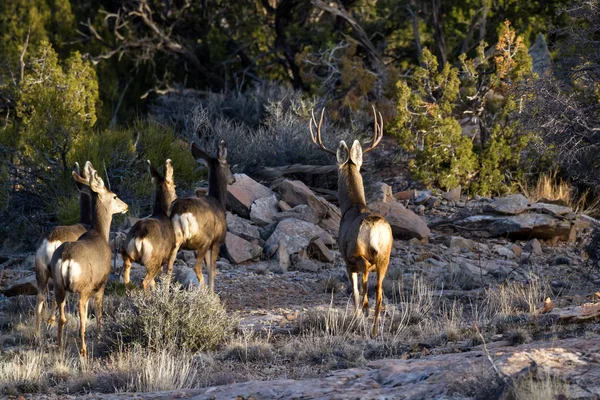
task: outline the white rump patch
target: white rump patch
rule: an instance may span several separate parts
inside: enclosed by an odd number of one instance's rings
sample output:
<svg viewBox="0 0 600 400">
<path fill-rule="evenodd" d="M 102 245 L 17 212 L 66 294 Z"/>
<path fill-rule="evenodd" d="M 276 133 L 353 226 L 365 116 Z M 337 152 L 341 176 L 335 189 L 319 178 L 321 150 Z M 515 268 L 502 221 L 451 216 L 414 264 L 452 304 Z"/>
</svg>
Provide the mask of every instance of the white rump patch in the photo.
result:
<svg viewBox="0 0 600 400">
<path fill-rule="evenodd" d="M 36 261 L 44 265 L 49 266 L 53 255 L 56 250 L 62 243 L 61 241 L 49 241 L 45 238 L 36 252 Z"/>
<path fill-rule="evenodd" d="M 181 236 L 185 242 L 190 239 L 198 232 L 199 226 L 197 221 L 195 217 L 192 213 L 185 213 L 181 214 L 176 214 L 173 218 L 173 227 L 175 231 L 175 236 Z"/>
<path fill-rule="evenodd" d="M 148 238 L 146 238 L 142 240 L 136 239 L 136 248 L 138 244 L 139 241 L 140 245 L 138 248 L 139 253 L 141 259 L 145 266 L 145 263 L 146 265 L 148 259 L 152 258 L 153 246 L 151 242 Z"/>
<path fill-rule="evenodd" d="M 62 259 L 59 259 L 56 266 L 62 277 L 62 281 L 66 284 L 67 288 L 72 288 L 79 279 L 82 273 L 82 270 L 80 264 L 73 260 L 69 259 L 63 262 Z"/>
</svg>

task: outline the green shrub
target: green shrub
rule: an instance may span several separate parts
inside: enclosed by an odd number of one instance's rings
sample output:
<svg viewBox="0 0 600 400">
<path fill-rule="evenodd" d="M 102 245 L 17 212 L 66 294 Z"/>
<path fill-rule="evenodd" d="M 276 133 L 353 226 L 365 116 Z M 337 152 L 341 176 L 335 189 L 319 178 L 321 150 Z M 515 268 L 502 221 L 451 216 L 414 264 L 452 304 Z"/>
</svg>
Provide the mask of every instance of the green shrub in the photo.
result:
<svg viewBox="0 0 600 400">
<path fill-rule="evenodd" d="M 78 223 L 80 218 L 79 207 L 79 197 L 72 195 L 65 195 L 57 198 L 55 204 L 53 205 L 56 211 L 56 215 L 57 221 L 59 225 L 72 225 Z"/>
<path fill-rule="evenodd" d="M 119 347 L 122 343 L 137 343 L 152 349 L 161 349 L 168 345 L 193 351 L 211 350 L 223 342 L 236 325 L 235 316 L 229 315 L 220 301 L 218 295 L 211 293 L 207 287 L 190 290 L 183 290 L 180 284 L 167 285 L 166 280 L 161 280 L 147 296 L 142 290 L 133 292 L 130 301 L 123 301 L 116 312 L 107 319 L 107 339 L 110 345 Z"/>
</svg>

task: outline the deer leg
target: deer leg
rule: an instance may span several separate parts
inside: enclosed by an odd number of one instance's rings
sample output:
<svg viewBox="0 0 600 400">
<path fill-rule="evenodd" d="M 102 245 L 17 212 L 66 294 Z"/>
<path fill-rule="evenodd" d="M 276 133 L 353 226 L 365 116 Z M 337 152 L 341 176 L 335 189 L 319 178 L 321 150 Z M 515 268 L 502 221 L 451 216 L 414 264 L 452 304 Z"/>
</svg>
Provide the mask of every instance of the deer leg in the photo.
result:
<svg viewBox="0 0 600 400">
<path fill-rule="evenodd" d="M 102 329 L 102 317 L 103 301 L 104 289 L 104 285 L 94 296 L 95 301 L 96 305 L 96 309 L 97 329 L 97 335 L 99 339 Z"/>
<path fill-rule="evenodd" d="M 148 295 L 148 288 L 154 288 L 155 284 L 155 277 L 160 269 L 162 265 L 149 260 L 146 266 L 146 274 L 142 284 L 144 290 Z"/>
<path fill-rule="evenodd" d="M 124 282 L 126 285 L 130 283 L 130 268 L 131 270 L 132 259 L 127 255 L 123 255 L 124 267 Z"/>
<path fill-rule="evenodd" d="M 358 312 L 359 308 L 359 298 L 358 279 L 358 275 L 356 272 L 353 272 L 349 273 L 352 284 L 353 294 L 354 307 L 356 312 Z"/>
<path fill-rule="evenodd" d="M 85 340 L 85 333 L 88 311 L 88 307 L 89 297 L 85 296 L 81 293 L 79 300 L 79 305 L 78 303 L 79 308 L 80 328 L 81 347 L 80 352 L 81 352 L 81 356 L 86 357 L 87 351 Z"/>
<path fill-rule="evenodd" d="M 200 286 L 204 286 L 204 279 L 202 271 L 202 265 L 203 259 L 207 265 L 207 269 L 211 269 L 209 267 L 210 264 L 206 261 L 208 246 L 209 245 L 203 244 L 197 249 L 196 260 L 194 270 L 197 276 Z M 210 273 L 209 275 L 209 282 L 210 280 Z"/>
<path fill-rule="evenodd" d="M 41 318 L 42 320 L 43 307 L 47 297 L 47 285 L 49 278 L 49 272 L 46 266 L 37 266 L 36 270 L 37 286 L 38 290 L 36 312 L 36 336 L 40 337 L 41 333 Z"/>
<path fill-rule="evenodd" d="M 382 291 L 383 281 L 386 274 L 389 261 L 389 255 L 388 258 L 385 262 L 378 263 L 377 268 L 377 275 L 376 298 L 376 303 L 374 323 L 372 335 L 374 336 L 378 336 L 378 322 L 380 314 L 382 307 Z"/>
<path fill-rule="evenodd" d="M 58 346 L 60 347 L 62 346 L 63 332 L 64 327 L 67 322 L 67 319 L 65 313 L 66 293 L 64 290 L 56 288 L 55 291 L 55 298 L 58 305 L 59 310 L 58 333 Z"/>
<path fill-rule="evenodd" d="M 362 275 L 362 307 L 365 317 L 368 317 L 369 313 L 368 289 L 368 279 L 369 273 L 368 271 L 364 271 Z"/>
<path fill-rule="evenodd" d="M 218 245 L 214 245 L 209 248 L 205 255 L 204 260 L 207 267 L 207 271 L 210 291 L 214 293 L 214 283 L 216 272 L 216 261 L 218 254 Z"/>
</svg>

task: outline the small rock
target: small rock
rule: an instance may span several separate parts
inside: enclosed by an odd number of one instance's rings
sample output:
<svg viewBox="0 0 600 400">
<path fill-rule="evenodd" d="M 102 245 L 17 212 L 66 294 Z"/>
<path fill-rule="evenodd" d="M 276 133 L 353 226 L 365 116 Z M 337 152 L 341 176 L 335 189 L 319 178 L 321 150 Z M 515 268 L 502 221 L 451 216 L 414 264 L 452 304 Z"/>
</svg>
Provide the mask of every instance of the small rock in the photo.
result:
<svg viewBox="0 0 600 400">
<path fill-rule="evenodd" d="M 365 195 L 368 203 L 379 201 L 384 202 L 394 202 L 397 200 L 392 193 L 392 187 L 382 182 L 374 182 L 373 184 L 369 184 L 365 185 Z"/>
<path fill-rule="evenodd" d="M 173 266 L 173 270 L 172 277 L 174 281 L 180 283 L 184 288 L 197 287 L 199 286 L 199 282 L 195 272 L 192 268 L 175 263 Z"/>
<path fill-rule="evenodd" d="M 440 204 L 440 200 L 438 197 L 432 196 L 425 202 L 426 209 L 427 208 L 429 209 L 438 207 Z"/>
<path fill-rule="evenodd" d="M 315 273 L 319 271 L 321 269 L 321 265 L 317 262 L 313 260 L 309 259 L 300 259 L 293 263 L 293 269 L 297 271 L 304 272 L 311 272 Z"/>
<path fill-rule="evenodd" d="M 290 265 L 290 256 L 286 248 L 285 243 L 282 239 L 279 243 L 276 254 L 276 258 L 279 264 L 280 269 L 283 271 L 287 271 Z"/>
<path fill-rule="evenodd" d="M 536 255 L 542 255 L 543 251 L 540 243 L 539 240 L 534 238 L 535 239 L 531 239 L 527 244 L 526 243 L 525 250 L 532 253 Z"/>
<path fill-rule="evenodd" d="M 426 202 L 431 196 L 431 191 L 421 191 L 420 193 L 419 191 L 412 201 L 415 204 L 422 204 Z"/>
<path fill-rule="evenodd" d="M 281 210 L 284 211 L 290 210 L 292 208 L 288 203 L 283 200 L 279 200 L 279 202 L 278 203 Z"/>
<path fill-rule="evenodd" d="M 520 258 L 522 254 L 522 250 L 520 246 L 516 244 L 513 244 L 510 248 L 516 257 Z"/>
<path fill-rule="evenodd" d="M 515 194 L 496 199 L 493 203 L 489 204 L 486 208 L 486 211 L 502 214 L 513 215 L 517 215 L 521 213 L 526 209 L 528 205 L 528 201 L 526 197 L 521 194 Z"/>
<path fill-rule="evenodd" d="M 458 236 L 451 236 L 446 240 L 446 244 L 449 248 L 458 249 L 464 249 L 473 250 L 476 246 L 474 241 L 470 239 L 468 239 Z"/>
<path fill-rule="evenodd" d="M 448 201 L 456 202 L 460 200 L 462 188 L 461 185 L 460 185 L 455 188 L 447 192 L 442 194 L 442 198 Z"/>
<path fill-rule="evenodd" d="M 562 255 L 559 255 L 555 257 L 553 261 L 553 265 L 571 265 L 571 259 L 567 257 Z"/>
<path fill-rule="evenodd" d="M 263 226 L 270 224 L 274 221 L 274 216 L 280 211 L 277 198 L 274 194 L 273 196 L 257 199 L 252 203 L 250 211 L 250 219 L 258 225 Z"/>
<path fill-rule="evenodd" d="M 320 238 L 318 238 L 311 241 L 308 246 L 307 251 L 310 257 L 318 260 L 323 262 L 332 263 L 334 260 L 334 256 L 330 249 L 326 246 Z"/>
<path fill-rule="evenodd" d="M 492 251 L 502 257 L 511 258 L 515 256 L 515 255 L 512 250 L 504 246 L 498 244 L 493 246 L 492 247 Z"/>
<path fill-rule="evenodd" d="M 398 192 L 393 195 L 396 200 L 412 200 L 415 196 L 415 191 L 411 190 L 408 190 L 404 191 Z"/>
<path fill-rule="evenodd" d="M 259 257 L 262 253 L 262 247 L 249 242 L 229 232 L 227 232 L 225 243 L 226 249 L 227 257 L 232 263 L 239 264 Z"/>
</svg>

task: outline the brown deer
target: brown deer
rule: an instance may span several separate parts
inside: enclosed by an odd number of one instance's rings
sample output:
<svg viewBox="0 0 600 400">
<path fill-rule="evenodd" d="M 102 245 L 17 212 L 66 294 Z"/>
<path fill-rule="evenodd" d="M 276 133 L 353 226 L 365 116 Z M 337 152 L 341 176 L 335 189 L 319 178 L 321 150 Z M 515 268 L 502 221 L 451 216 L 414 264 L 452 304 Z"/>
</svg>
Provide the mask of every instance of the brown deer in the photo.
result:
<svg viewBox="0 0 600 400">
<path fill-rule="evenodd" d="M 79 293 L 79 309 L 81 344 L 81 353 L 84 357 L 87 352 L 85 341 L 85 332 L 89 299 L 94 294 L 97 311 L 98 332 L 101 332 L 102 309 L 102 302 L 105 286 L 111 270 L 111 251 L 108 243 L 110 227 L 113 214 L 127 212 L 128 206 L 117 195 L 106 188 L 102 179 L 88 160 L 85 167 L 87 179 L 73 171 L 73 176 L 76 181 L 88 187 L 91 195 L 93 216 L 91 228 L 76 241 L 64 243 L 55 251 L 51 263 L 52 274 L 54 282 L 55 299 L 59 307 L 58 336 L 58 345 L 62 345 L 63 328 L 67 321 L 65 314 L 66 293 Z"/>
<path fill-rule="evenodd" d="M 327 149 L 324 145 L 321 138 L 321 131 L 324 109 L 318 125 L 313 114 L 309 124 L 311 141 L 322 150 L 336 155 L 338 167 L 338 194 L 342 217 L 340 224 L 338 239 L 339 249 L 346 264 L 349 278 L 352 283 L 354 305 L 358 313 L 359 307 L 358 273 L 362 274 L 362 307 L 364 314 L 368 316 L 369 309 L 367 289 L 369 272 L 375 271 L 377 275 L 375 319 L 372 333 L 375 337 L 378 333 L 378 321 L 382 306 L 382 286 L 388 266 L 393 240 L 391 227 L 383 217 L 370 211 L 366 204 L 362 177 L 360 173 L 363 154 L 374 149 L 383 137 L 383 121 L 380 112 L 379 117 L 373 107 L 375 118 L 373 140 L 371 146 L 363 151 L 359 141 L 355 140 L 350 150 L 342 139 L 338 145 L 337 152 Z M 317 135 L 313 131 L 313 123 L 317 129 Z"/>
<path fill-rule="evenodd" d="M 191 152 L 196 161 L 205 163 L 208 167 L 209 177 L 208 195 L 200 198 L 196 197 L 179 198 L 172 203 L 171 210 L 171 219 L 175 234 L 175 246 L 170 257 L 168 267 L 168 272 L 170 276 L 177 252 L 181 246 L 188 249 L 197 251 L 194 270 L 200 284 L 204 285 L 202 270 L 203 259 L 207 267 L 210 291 L 214 291 L 214 281 L 216 273 L 216 263 L 220 247 L 225 241 L 227 226 L 225 212 L 227 189 L 227 185 L 235 182 L 227 161 L 227 144 L 222 140 L 219 145 L 217 157 L 211 157 L 194 142 L 191 146 Z"/>
<path fill-rule="evenodd" d="M 156 275 L 168 261 L 175 245 L 175 236 L 172 223 L 169 217 L 170 207 L 176 197 L 172 163 L 170 159 L 166 159 L 164 177 L 154 168 L 148 159 L 148 169 L 155 187 L 155 197 L 153 211 L 150 217 L 137 221 L 130 230 L 124 242 L 122 253 L 124 264 L 124 281 L 127 285 L 130 281 L 130 270 L 132 262 L 141 262 L 146 268 L 146 275 L 142 283 L 144 290 L 147 291 L 148 287 L 154 287 L 155 283 L 154 279 Z"/>
<path fill-rule="evenodd" d="M 62 243 L 75 241 L 88 230 L 91 224 L 91 199 L 84 186 L 75 181 L 80 194 L 79 202 L 80 208 L 80 223 L 68 226 L 58 226 L 41 236 L 36 245 L 35 262 L 35 269 L 38 292 L 36 311 L 36 332 L 38 336 L 40 335 L 42 314 L 45 301 L 47 297 L 48 282 L 51 275 L 51 270 L 50 266 L 53 254 Z M 52 307 L 49 322 L 53 323 L 56 309 L 56 301 Z M 81 174 L 79 164 L 75 162 L 74 171 L 85 178 L 85 171 Z"/>
</svg>

